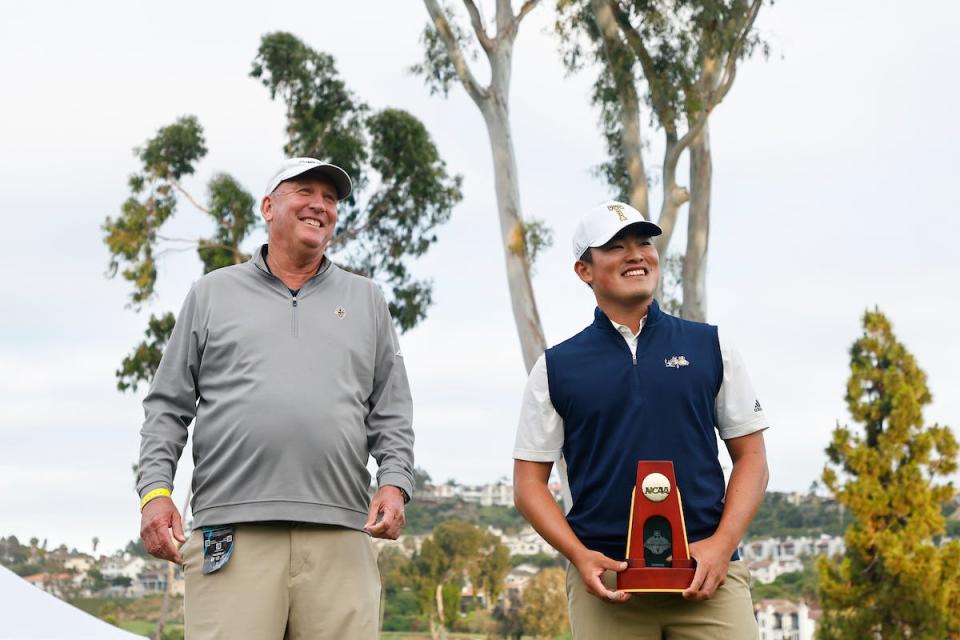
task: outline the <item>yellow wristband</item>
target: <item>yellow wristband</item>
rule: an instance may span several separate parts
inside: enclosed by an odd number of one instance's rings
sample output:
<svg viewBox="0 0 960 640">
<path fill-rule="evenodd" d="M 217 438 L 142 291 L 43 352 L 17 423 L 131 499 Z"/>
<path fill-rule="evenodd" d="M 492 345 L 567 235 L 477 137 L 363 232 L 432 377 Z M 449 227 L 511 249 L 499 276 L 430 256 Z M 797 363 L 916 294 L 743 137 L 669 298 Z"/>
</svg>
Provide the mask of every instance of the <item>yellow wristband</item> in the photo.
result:
<svg viewBox="0 0 960 640">
<path fill-rule="evenodd" d="M 142 511 L 146 504 L 152 500 L 158 497 L 165 496 L 167 497 L 172 496 L 170 490 L 165 488 L 158 488 L 151 491 L 144 495 L 140 502 L 140 510 Z"/>
</svg>

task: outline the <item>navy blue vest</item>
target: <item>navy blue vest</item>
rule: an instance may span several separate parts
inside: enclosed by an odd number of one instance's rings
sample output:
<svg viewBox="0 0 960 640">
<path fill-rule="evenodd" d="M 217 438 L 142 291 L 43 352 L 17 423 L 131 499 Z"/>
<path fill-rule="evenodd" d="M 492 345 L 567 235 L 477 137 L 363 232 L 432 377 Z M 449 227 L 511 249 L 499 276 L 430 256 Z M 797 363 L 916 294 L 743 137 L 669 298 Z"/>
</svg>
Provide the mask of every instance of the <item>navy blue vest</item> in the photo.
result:
<svg viewBox="0 0 960 640">
<path fill-rule="evenodd" d="M 718 459 L 715 400 L 722 381 L 723 368 L 716 327 L 665 315 L 653 301 L 638 340 L 635 362 L 625 341 L 600 309 L 596 309 L 594 322 L 577 335 L 545 351 L 551 402 L 564 421 L 564 456 L 573 503 L 566 520 L 585 546 L 616 559 L 624 559 L 631 498 L 638 460 L 673 460 L 690 543 L 713 535 L 722 514 L 725 483 Z"/>
</svg>

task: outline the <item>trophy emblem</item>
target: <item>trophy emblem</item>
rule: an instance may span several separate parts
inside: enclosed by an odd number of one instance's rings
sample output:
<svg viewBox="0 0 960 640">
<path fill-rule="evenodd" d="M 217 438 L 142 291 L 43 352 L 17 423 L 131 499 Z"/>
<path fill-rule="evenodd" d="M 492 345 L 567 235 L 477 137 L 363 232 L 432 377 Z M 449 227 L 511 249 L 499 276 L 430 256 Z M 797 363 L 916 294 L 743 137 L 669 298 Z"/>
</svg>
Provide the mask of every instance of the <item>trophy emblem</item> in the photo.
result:
<svg viewBox="0 0 960 640">
<path fill-rule="evenodd" d="M 694 561 L 690 558 L 680 496 L 672 461 L 639 461 L 637 469 L 637 479 L 631 502 L 631 512 L 628 530 L 626 560 L 629 567 L 617 575 L 617 590 L 629 592 L 682 592 L 691 584 L 695 572 Z"/>
</svg>

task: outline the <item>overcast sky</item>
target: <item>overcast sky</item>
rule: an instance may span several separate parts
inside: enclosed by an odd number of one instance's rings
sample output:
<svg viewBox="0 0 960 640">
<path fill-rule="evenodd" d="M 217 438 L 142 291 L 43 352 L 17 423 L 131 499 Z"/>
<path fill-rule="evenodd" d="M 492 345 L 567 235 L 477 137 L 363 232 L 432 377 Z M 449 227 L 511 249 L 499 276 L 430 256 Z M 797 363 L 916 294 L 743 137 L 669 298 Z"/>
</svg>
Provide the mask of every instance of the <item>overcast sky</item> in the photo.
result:
<svg viewBox="0 0 960 640">
<path fill-rule="evenodd" d="M 130 467 L 138 456 L 141 394 L 119 394 L 113 372 L 142 333 L 149 313 L 176 310 L 201 269 L 194 253 L 174 254 L 161 264 L 157 300 L 140 315 L 124 309 L 128 286 L 104 277 L 108 261 L 100 226 L 127 196 L 126 179 L 138 166 L 130 150 L 182 114 L 196 114 L 205 129 L 209 153 L 185 185 L 200 197 L 214 172 L 229 171 L 257 196 L 282 156 L 284 111 L 248 73 L 262 33 L 284 29 L 335 57 L 346 84 L 373 108 L 403 107 L 424 121 L 452 172 L 464 175 L 464 198 L 428 255 L 414 267 L 418 276 L 433 278 L 436 299 L 427 321 L 401 338 L 414 395 L 417 463 L 437 479 L 479 484 L 509 475 L 517 413 L 525 377 L 506 287 L 487 138 L 479 113 L 458 86 L 447 100 L 430 97 L 421 80 L 404 71 L 421 58 L 418 41 L 427 13 L 419 1 L 290 3 L 188 2 L 4 3 L 0 31 L 1 116 L 0 129 L 0 199 L 5 237 L 0 284 L 0 535 L 35 536 L 87 550 L 94 535 L 110 550 L 136 536 L 139 522 Z M 953 333 L 960 304 L 955 153 L 960 137 L 952 112 L 958 102 L 952 30 L 960 13 L 951 3 L 785 0 L 763 9 L 758 24 L 774 55 L 744 63 L 732 92 L 710 119 L 714 172 L 707 318 L 738 344 L 772 425 L 766 436 L 773 490 L 805 490 L 819 476 L 832 427 L 848 420 L 843 401 L 849 349 L 865 308 L 879 305 L 928 374 L 934 398 L 927 421 L 960 425 L 960 347 Z M 588 104 L 590 73 L 567 77 L 559 62 L 549 3 L 530 15 L 517 38 L 511 106 L 524 213 L 551 225 L 556 243 L 538 261 L 535 288 L 548 342 L 558 343 L 592 321 L 593 299 L 572 272 L 569 238 L 584 209 L 611 194 L 589 171 L 605 158 L 595 112 Z M 169 235 L 195 237 L 209 233 L 209 224 L 185 203 L 170 224 Z M 181 503 L 192 465 L 187 454 L 182 462 L 174 497 Z M 681 249 L 686 229 L 681 224 L 673 249 Z M 658 135 L 647 128 L 656 155 Z"/>
</svg>

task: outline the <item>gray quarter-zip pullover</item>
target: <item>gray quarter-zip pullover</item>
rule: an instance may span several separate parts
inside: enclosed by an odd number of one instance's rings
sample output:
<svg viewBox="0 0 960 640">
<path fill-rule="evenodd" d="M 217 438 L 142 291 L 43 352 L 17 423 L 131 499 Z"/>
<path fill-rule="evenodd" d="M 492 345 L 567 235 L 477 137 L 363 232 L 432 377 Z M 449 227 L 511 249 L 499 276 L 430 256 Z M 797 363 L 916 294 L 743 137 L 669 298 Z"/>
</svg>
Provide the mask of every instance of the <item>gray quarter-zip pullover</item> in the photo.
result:
<svg viewBox="0 0 960 640">
<path fill-rule="evenodd" d="M 276 520 L 331 524 L 362 530 L 369 505 L 367 460 L 372 455 L 379 465 L 377 484 L 398 486 L 413 495 L 413 442 L 411 397 L 402 356 L 384 297 L 372 280 L 349 273 L 324 259 L 324 265 L 294 296 L 268 269 L 260 250 L 248 263 L 214 270 L 196 282 L 187 296 L 143 406 L 145 411 L 137 488 L 140 496 L 159 487 L 172 488 L 176 466 L 187 439 L 187 428 L 195 417 L 193 495 L 195 526 Z"/>
</svg>

